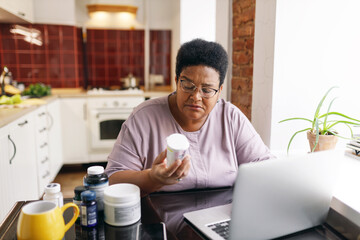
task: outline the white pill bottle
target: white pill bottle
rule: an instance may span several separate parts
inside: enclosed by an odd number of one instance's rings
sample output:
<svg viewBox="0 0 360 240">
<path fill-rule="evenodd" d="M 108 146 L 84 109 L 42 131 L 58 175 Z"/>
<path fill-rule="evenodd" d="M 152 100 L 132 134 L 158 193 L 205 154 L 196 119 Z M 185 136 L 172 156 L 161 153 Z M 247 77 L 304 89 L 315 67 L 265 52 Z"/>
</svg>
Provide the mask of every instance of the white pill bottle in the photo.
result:
<svg viewBox="0 0 360 240">
<path fill-rule="evenodd" d="M 188 139 L 183 134 L 175 133 L 176 134 L 172 134 L 166 138 L 167 146 L 167 164 L 168 168 L 170 166 L 178 159 L 182 160 L 185 156 L 186 152 L 190 145 Z"/>
</svg>

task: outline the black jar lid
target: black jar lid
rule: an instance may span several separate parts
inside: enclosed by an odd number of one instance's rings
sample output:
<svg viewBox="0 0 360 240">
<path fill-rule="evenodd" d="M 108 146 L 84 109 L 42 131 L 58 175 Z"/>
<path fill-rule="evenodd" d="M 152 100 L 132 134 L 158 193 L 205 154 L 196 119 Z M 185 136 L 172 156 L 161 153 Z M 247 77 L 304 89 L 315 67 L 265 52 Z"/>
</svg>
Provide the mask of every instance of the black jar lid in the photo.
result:
<svg viewBox="0 0 360 240">
<path fill-rule="evenodd" d="M 87 186 L 79 186 L 75 187 L 74 191 L 75 195 L 74 199 L 80 201 L 81 201 L 81 193 L 87 190 L 89 190 L 89 187 Z"/>
</svg>

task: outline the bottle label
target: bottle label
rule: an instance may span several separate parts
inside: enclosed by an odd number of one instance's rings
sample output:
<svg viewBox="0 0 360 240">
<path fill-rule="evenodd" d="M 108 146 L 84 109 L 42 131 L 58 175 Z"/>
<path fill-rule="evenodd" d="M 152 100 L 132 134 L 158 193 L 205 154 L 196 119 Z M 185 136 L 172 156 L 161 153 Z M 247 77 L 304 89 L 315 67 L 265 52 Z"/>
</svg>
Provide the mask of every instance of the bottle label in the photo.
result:
<svg viewBox="0 0 360 240">
<path fill-rule="evenodd" d="M 91 227 L 96 225 L 97 223 L 97 208 L 96 204 L 91 206 L 87 206 L 85 205 L 81 206 L 81 224 L 82 226 Z"/>
</svg>

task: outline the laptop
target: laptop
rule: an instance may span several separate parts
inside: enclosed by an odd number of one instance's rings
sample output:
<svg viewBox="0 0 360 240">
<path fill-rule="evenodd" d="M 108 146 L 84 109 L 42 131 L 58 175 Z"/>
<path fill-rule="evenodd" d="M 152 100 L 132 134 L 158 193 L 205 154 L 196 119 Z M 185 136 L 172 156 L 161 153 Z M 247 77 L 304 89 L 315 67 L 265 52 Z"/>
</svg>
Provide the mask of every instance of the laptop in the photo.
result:
<svg viewBox="0 0 360 240">
<path fill-rule="evenodd" d="M 239 166 L 237 179 L 234 187 L 233 202 L 230 204 L 184 213 L 185 219 L 198 229 L 202 234 L 211 239 L 256 240 L 272 239 L 317 226 L 324 223 L 329 209 L 339 165 L 343 152 L 331 150 L 299 155 L 290 156 L 258 162 L 243 164 Z"/>
</svg>

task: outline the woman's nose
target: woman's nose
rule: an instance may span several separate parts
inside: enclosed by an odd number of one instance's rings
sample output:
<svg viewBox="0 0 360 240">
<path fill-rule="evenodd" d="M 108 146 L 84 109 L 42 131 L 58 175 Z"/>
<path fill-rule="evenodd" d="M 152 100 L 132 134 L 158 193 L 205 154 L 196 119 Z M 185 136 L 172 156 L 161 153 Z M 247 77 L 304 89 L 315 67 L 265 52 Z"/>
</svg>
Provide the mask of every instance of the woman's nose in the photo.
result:
<svg viewBox="0 0 360 240">
<path fill-rule="evenodd" d="M 201 92 L 202 91 L 198 88 L 197 87 L 191 95 L 194 99 L 199 100 L 197 99 L 202 99 Z"/>
</svg>

